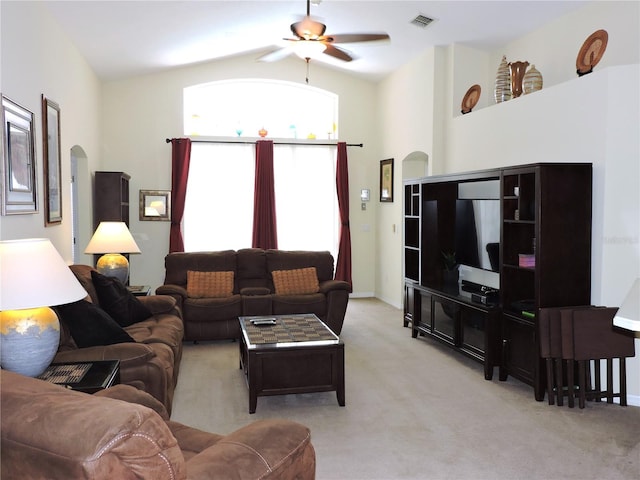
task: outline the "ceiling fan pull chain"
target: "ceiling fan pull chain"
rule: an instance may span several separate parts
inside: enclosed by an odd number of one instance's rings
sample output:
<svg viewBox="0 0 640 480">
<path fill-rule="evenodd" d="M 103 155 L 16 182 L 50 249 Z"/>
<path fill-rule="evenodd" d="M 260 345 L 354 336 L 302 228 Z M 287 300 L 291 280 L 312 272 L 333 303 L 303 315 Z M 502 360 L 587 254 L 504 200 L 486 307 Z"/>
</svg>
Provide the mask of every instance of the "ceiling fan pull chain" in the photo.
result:
<svg viewBox="0 0 640 480">
<path fill-rule="evenodd" d="M 305 81 L 306 79 L 306 84 L 309 84 L 309 68 L 310 58 L 308 57 L 305 58 L 306 64 L 306 76 Z"/>
</svg>

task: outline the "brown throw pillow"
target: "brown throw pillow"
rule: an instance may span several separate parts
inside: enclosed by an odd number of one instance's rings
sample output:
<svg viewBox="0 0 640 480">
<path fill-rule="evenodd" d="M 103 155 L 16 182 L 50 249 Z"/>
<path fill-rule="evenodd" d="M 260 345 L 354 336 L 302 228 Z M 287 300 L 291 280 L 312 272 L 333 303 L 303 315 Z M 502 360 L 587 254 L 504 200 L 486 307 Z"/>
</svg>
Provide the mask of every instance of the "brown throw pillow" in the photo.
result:
<svg viewBox="0 0 640 480">
<path fill-rule="evenodd" d="M 234 271 L 216 271 L 212 272 L 194 271 L 187 271 L 187 295 L 192 298 L 211 298 L 228 297 L 233 295 L 234 283 Z"/>
<path fill-rule="evenodd" d="M 306 294 L 310 294 L 319 292 L 319 283 L 315 266 L 306 268 L 289 270 L 272 271 L 272 276 L 276 294 L 285 295 Z"/>
</svg>

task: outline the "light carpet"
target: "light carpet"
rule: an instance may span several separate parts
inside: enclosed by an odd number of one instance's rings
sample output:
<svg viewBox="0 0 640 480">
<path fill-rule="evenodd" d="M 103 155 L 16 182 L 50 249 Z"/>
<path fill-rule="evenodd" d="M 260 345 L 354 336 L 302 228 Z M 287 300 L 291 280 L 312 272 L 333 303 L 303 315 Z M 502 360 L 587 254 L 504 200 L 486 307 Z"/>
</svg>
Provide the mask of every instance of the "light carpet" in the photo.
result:
<svg viewBox="0 0 640 480">
<path fill-rule="evenodd" d="M 185 343 L 178 385 L 175 394 L 172 419 L 204 430 L 225 434 L 258 419 L 278 417 L 297 421 L 310 427 L 317 458 L 317 476 L 318 480 L 469 479 L 640 479 L 640 407 L 588 402 L 585 409 L 563 407 L 535 401 L 532 388 L 512 378 L 500 383 L 497 368 L 492 381 L 484 380 L 482 365 L 430 339 L 412 339 L 410 329 L 402 327 L 402 312 L 376 299 L 350 299 L 341 339 L 345 342 L 346 407 L 339 406 L 334 392 L 258 397 L 256 414 L 248 414 L 248 389 L 239 365 L 238 342 Z"/>
</svg>

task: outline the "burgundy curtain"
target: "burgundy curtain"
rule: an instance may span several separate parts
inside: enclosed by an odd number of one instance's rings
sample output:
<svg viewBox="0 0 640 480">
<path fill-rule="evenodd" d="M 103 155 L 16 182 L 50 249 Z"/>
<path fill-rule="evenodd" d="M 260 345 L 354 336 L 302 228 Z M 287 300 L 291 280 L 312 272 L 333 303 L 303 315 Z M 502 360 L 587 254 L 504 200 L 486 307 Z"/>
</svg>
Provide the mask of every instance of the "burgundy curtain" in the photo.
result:
<svg viewBox="0 0 640 480">
<path fill-rule="evenodd" d="M 181 230 L 181 226 L 184 210 L 191 151 L 191 140 L 188 138 L 175 138 L 171 140 L 172 146 L 172 184 L 171 207 L 171 219 L 169 252 L 184 252 L 184 244 Z"/>
<path fill-rule="evenodd" d="M 273 142 L 270 140 L 258 140 L 256 144 L 255 178 L 254 199 L 254 210 L 252 244 L 252 248 L 277 249 L 277 234 L 276 211 L 274 183 L 273 154 Z"/>
<path fill-rule="evenodd" d="M 339 142 L 337 153 L 336 185 L 341 224 L 338 256 L 336 266 L 335 279 L 347 281 L 352 286 L 352 271 L 351 244 L 349 220 L 349 192 L 348 169 L 346 142 Z"/>
</svg>

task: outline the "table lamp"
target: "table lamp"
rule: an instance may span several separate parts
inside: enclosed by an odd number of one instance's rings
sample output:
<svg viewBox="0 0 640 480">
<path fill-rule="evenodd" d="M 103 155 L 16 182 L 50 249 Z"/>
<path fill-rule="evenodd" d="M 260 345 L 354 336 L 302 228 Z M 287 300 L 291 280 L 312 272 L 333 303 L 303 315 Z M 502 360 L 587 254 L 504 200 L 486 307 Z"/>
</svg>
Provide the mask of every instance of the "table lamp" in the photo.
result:
<svg viewBox="0 0 640 480">
<path fill-rule="evenodd" d="M 60 338 L 60 325 L 56 314 L 49 306 L 71 303 L 85 298 L 87 293 L 48 239 L 26 239 L 0 242 L 0 364 L 1 368 L 29 376 L 39 376 L 51 362 L 57 351 Z"/>
<path fill-rule="evenodd" d="M 95 232 L 85 250 L 85 254 L 104 254 L 97 262 L 96 269 L 103 275 L 117 278 L 125 285 L 129 276 L 129 262 L 121 253 L 141 253 L 140 250 L 124 222 L 101 222 Z"/>
<path fill-rule="evenodd" d="M 614 317 L 613 322 L 614 326 L 615 326 L 637 332 L 640 332 L 640 278 L 637 278 L 631 288 L 619 309 Z"/>
</svg>

